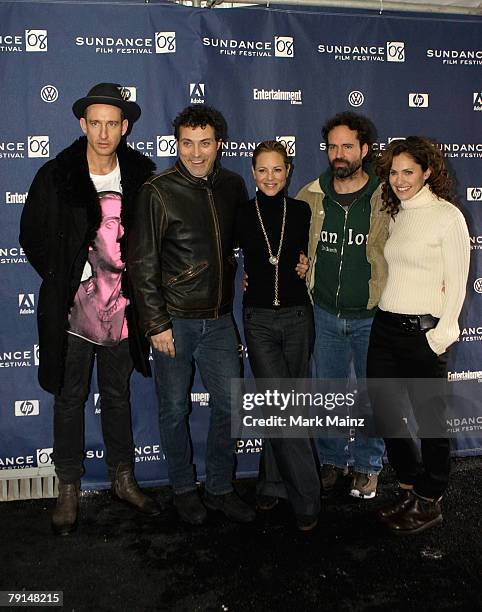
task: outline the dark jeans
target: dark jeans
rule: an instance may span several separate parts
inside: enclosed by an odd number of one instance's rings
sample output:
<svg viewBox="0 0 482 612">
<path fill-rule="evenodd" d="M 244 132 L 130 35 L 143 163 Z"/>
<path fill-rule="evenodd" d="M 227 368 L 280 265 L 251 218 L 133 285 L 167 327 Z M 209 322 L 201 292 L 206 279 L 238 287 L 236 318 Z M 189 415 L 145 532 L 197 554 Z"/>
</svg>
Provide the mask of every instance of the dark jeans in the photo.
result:
<svg viewBox="0 0 482 612">
<path fill-rule="evenodd" d="M 194 362 L 197 364 L 203 383 L 210 395 L 210 418 L 206 454 L 206 489 L 213 494 L 224 494 L 232 491 L 235 440 L 231 438 L 231 378 L 240 378 L 241 368 L 237 336 L 232 316 L 229 314 L 214 320 L 172 318 L 176 354 L 174 359 L 154 349 L 156 387 L 159 403 L 159 415 L 161 442 L 167 463 L 170 481 L 176 494 L 195 489 L 195 469 L 192 458 L 192 451 L 188 420 L 191 407 L 190 399 Z"/>
<path fill-rule="evenodd" d="M 442 423 L 446 407 L 442 397 L 436 406 L 424 391 L 424 387 L 418 379 L 446 379 L 447 367 L 447 353 L 437 356 L 429 346 L 424 330 L 408 331 L 400 324 L 400 319 L 386 312 L 379 310 L 375 316 L 371 332 L 368 353 L 367 374 L 369 378 L 387 379 L 382 386 L 375 385 L 376 391 L 369 385 L 375 418 L 384 423 L 384 427 L 390 426 L 389 419 L 397 435 L 401 434 L 405 437 L 385 438 L 388 461 L 396 472 L 400 483 L 412 485 L 417 493 L 427 498 L 439 498 L 447 487 L 450 470 L 450 440 L 442 437 L 421 438 L 421 463 L 418 448 L 402 418 L 407 410 L 402 395 L 410 399 L 414 417 L 420 431 L 428 423 L 435 427 L 436 422 Z"/>
<path fill-rule="evenodd" d="M 95 355 L 97 359 L 97 375 L 100 397 L 102 430 L 106 451 L 106 462 L 111 476 L 119 464 L 132 462 L 134 453 L 129 396 L 129 382 L 133 367 L 127 339 L 114 347 L 99 346 L 71 334 L 67 334 L 67 349 L 65 359 L 65 369 L 63 385 L 59 395 L 55 395 L 54 412 L 54 440 L 53 459 L 58 477 L 69 484 L 80 479 L 83 473 L 84 443 L 84 406 L 89 394 L 92 371 Z"/>
<path fill-rule="evenodd" d="M 314 325 L 311 305 L 281 308 L 279 310 L 249 307 L 244 309 L 244 328 L 251 368 L 256 378 L 284 379 L 289 378 L 308 378 L 310 358 L 313 346 L 314 334 Z M 320 485 L 311 439 L 264 439 L 263 453 L 261 457 L 258 490 L 258 494 L 288 498 L 296 514 L 301 515 L 316 515 L 320 508 Z"/>
</svg>

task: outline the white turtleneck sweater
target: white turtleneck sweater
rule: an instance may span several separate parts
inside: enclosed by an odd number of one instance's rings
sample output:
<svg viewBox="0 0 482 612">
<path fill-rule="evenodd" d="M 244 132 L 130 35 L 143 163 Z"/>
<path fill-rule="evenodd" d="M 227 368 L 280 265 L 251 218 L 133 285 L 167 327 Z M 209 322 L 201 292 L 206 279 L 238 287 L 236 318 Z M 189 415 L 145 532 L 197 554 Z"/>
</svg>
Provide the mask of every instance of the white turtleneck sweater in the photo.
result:
<svg viewBox="0 0 482 612">
<path fill-rule="evenodd" d="M 435 196 L 426 184 L 414 197 L 402 202 L 398 215 L 390 221 L 389 234 L 384 251 L 388 266 L 388 280 L 379 303 L 381 310 L 402 314 L 429 314 L 440 319 L 437 325 L 426 334 L 429 345 L 436 354 L 442 354 L 459 336 L 458 319 L 465 297 L 470 255 L 470 241 L 465 220 L 461 212 L 452 204 Z"/>
</svg>

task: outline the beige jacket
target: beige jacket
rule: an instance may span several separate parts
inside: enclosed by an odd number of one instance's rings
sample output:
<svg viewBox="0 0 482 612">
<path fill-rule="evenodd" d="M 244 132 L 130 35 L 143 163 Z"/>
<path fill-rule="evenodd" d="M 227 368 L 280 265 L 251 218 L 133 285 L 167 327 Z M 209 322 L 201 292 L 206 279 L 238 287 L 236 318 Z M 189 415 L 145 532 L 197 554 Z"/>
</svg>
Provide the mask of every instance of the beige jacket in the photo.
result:
<svg viewBox="0 0 482 612">
<path fill-rule="evenodd" d="M 366 253 L 368 262 L 371 266 L 371 278 L 369 282 L 369 299 L 367 305 L 368 310 L 374 308 L 378 303 L 387 280 L 388 268 L 383 253 L 384 246 L 387 239 L 390 216 L 385 212 L 381 211 L 382 202 L 381 191 L 381 185 L 379 185 L 373 194 L 370 201 L 371 205 L 370 226 L 367 242 Z M 307 285 L 311 294 L 314 286 L 315 278 L 316 254 L 325 216 L 323 201 L 326 194 L 322 191 L 318 178 L 302 188 L 297 195 L 297 199 L 306 201 L 310 206 L 312 213 L 309 238 L 308 255 L 311 264 L 306 277 Z"/>
</svg>

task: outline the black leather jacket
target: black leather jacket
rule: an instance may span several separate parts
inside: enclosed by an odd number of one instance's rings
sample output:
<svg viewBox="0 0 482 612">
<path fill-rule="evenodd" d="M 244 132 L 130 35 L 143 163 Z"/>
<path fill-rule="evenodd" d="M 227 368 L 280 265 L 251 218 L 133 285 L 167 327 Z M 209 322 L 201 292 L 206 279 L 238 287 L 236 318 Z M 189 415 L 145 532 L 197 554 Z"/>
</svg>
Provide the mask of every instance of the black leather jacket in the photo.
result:
<svg viewBox="0 0 482 612">
<path fill-rule="evenodd" d="M 232 310 L 236 264 L 233 252 L 235 223 L 238 206 L 247 199 L 245 184 L 239 175 L 217 166 L 206 180 L 193 177 L 179 160 L 174 166 L 149 180 L 143 186 L 138 197 L 133 228 L 129 237 L 128 269 L 141 331 L 149 336 L 171 328 L 171 317 L 214 319 Z"/>
</svg>

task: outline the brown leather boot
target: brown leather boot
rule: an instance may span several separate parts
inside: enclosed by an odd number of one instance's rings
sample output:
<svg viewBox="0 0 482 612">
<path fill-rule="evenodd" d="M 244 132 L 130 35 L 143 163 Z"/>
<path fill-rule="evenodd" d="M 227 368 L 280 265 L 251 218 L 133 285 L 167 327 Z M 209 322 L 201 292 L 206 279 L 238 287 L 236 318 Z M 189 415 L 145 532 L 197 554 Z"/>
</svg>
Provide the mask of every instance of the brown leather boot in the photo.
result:
<svg viewBox="0 0 482 612">
<path fill-rule="evenodd" d="M 412 489 L 399 488 L 396 500 L 384 506 L 378 510 L 377 515 L 378 519 L 384 522 L 391 518 L 397 514 L 405 510 L 411 501 L 412 495 Z"/>
<path fill-rule="evenodd" d="M 144 514 L 151 516 L 155 516 L 160 514 L 160 507 L 140 490 L 133 474 L 133 469 L 131 464 L 119 464 L 116 469 L 112 483 L 112 492 L 114 496 L 131 505 L 137 510 Z"/>
<path fill-rule="evenodd" d="M 398 535 L 411 534 L 417 534 L 441 522 L 442 518 L 441 505 L 440 506 L 441 497 L 437 499 L 430 499 L 422 497 L 412 492 L 411 500 L 405 510 L 395 515 L 391 518 L 387 519 L 386 523 L 388 527 L 393 533 Z"/>
<path fill-rule="evenodd" d="M 59 480 L 58 488 L 59 492 L 55 508 L 52 515 L 51 524 L 53 530 L 55 534 L 63 536 L 68 535 L 77 528 L 77 522 L 79 505 L 80 485 L 80 480 L 73 483 L 66 483 Z"/>
</svg>

